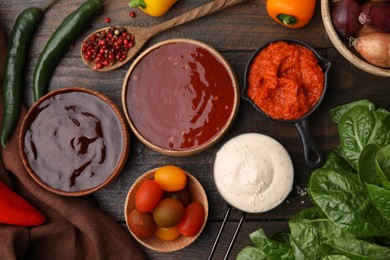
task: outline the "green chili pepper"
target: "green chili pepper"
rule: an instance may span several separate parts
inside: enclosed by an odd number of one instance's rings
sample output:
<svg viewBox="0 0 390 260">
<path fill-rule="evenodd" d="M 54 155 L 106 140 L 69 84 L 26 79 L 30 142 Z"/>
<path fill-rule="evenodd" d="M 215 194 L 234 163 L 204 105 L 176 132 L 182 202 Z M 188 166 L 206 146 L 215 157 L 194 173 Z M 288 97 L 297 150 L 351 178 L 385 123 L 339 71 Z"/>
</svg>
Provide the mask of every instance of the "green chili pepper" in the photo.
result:
<svg viewBox="0 0 390 260">
<path fill-rule="evenodd" d="M 39 25 L 43 15 L 43 11 L 35 7 L 32 7 L 25 10 L 18 16 L 10 36 L 7 52 L 3 80 L 3 97 L 4 105 L 3 120 L 1 132 L 1 137 L 0 137 L 2 146 L 5 147 L 6 142 L 13 132 L 20 114 L 20 99 L 24 66 L 29 45 L 34 34 Z"/>
<path fill-rule="evenodd" d="M 33 80 L 33 91 L 35 102 L 46 93 L 53 72 L 63 56 L 84 28 L 97 13 L 103 9 L 102 0 L 88 0 L 75 11 L 65 18 L 61 24 L 53 34 L 46 45 L 39 58 L 34 71 Z"/>
</svg>

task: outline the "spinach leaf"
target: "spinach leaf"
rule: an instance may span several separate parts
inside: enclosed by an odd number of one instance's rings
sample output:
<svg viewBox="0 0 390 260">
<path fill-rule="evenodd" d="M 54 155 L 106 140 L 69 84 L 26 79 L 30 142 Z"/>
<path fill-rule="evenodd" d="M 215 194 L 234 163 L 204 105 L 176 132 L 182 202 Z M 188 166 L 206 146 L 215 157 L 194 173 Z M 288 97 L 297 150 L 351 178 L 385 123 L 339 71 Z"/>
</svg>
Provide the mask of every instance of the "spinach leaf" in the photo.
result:
<svg viewBox="0 0 390 260">
<path fill-rule="evenodd" d="M 354 170 L 346 160 L 342 157 L 338 155 L 335 151 L 331 151 L 327 156 L 326 162 L 325 163 L 322 167 L 322 169 L 339 169 L 343 170 L 352 171 L 353 173 Z"/>
<path fill-rule="evenodd" d="M 375 161 L 377 171 L 382 181 L 383 186 L 390 191 L 390 145 L 388 145 L 377 151 Z"/>
<path fill-rule="evenodd" d="M 369 183 L 377 186 L 381 186 L 382 182 L 376 168 L 376 161 L 375 163 L 377 151 L 381 148 L 377 145 L 373 144 L 368 144 L 362 151 L 358 161 L 358 172 L 361 184 Z M 366 189 L 366 185 L 362 185 L 364 186 L 362 187 Z"/>
<path fill-rule="evenodd" d="M 264 260 L 268 259 L 268 257 L 262 250 L 252 246 L 248 246 L 244 248 L 237 254 L 236 260 Z"/>
<path fill-rule="evenodd" d="M 291 249 L 289 245 L 285 243 L 269 239 L 267 237 L 262 229 L 260 229 L 255 232 L 249 235 L 252 241 L 257 248 L 261 248 L 263 252 L 264 252 L 268 255 L 271 255 L 275 257 L 274 259 L 291 259 L 292 255 L 290 249 Z"/>
<path fill-rule="evenodd" d="M 362 99 L 364 100 L 361 100 L 343 105 L 342 105 L 330 110 L 330 112 L 333 122 L 338 123 L 343 115 L 352 107 L 355 107 L 360 106 L 366 108 L 370 110 L 374 110 L 375 109 L 375 105 L 373 103 L 366 99 Z"/>
<path fill-rule="evenodd" d="M 289 243 L 290 235 L 290 233 L 288 232 L 277 232 L 271 236 L 271 239 L 276 241 L 285 243 Z"/>
<path fill-rule="evenodd" d="M 325 214 L 337 227 L 358 237 L 365 237 L 385 235 L 390 234 L 390 226 L 387 222 L 373 205 L 367 196 L 363 187 L 360 183 L 357 175 L 348 171 L 324 169 L 317 169 L 312 174 L 309 184 L 308 191 L 314 203 L 320 207 Z"/>
<path fill-rule="evenodd" d="M 333 222 L 331 222 L 321 210 L 320 208 L 316 207 L 317 208 L 313 208 L 306 210 L 305 210 L 300 213 L 301 219 L 301 221 L 303 221 L 311 224 L 321 235 L 324 240 L 332 238 L 342 237 L 347 238 L 352 238 L 356 237 L 349 233 L 345 232 L 341 229 L 336 226 Z M 311 214 L 306 214 L 311 211 Z"/>
<path fill-rule="evenodd" d="M 338 127 L 341 144 L 336 151 L 350 163 L 354 169 L 357 169 L 357 164 L 360 153 L 366 145 L 371 143 L 378 144 L 380 147 L 390 143 L 390 113 L 383 109 L 374 110 L 374 106 L 369 106 L 367 107 L 359 105 L 350 107 L 340 118 L 338 122 Z"/>
<path fill-rule="evenodd" d="M 386 189 L 370 184 L 366 184 L 368 194 L 373 204 L 384 218 L 388 221 L 387 225 L 390 226 L 390 191 Z"/>
<path fill-rule="evenodd" d="M 268 239 L 263 230 L 260 229 L 250 234 L 250 237 L 254 245 L 247 247 L 240 251 L 237 257 L 238 260 L 251 259 L 268 259 L 273 260 L 273 259 L 277 260 L 282 259 L 288 260 L 289 259 L 294 259 L 294 258 L 291 252 L 291 248 L 289 244 L 280 242 L 274 240 Z"/>
<path fill-rule="evenodd" d="M 344 238 L 336 238 L 325 241 L 330 245 L 334 248 L 336 248 L 339 253 L 347 256 L 353 259 L 390 259 L 390 248 L 381 246 L 373 243 L 358 239 Z"/>
<path fill-rule="evenodd" d="M 389 189 L 390 183 L 386 176 L 389 174 L 390 166 L 389 168 L 390 149 L 390 145 L 385 146 L 384 148 L 379 148 L 377 145 L 371 144 L 366 146 L 363 150 L 359 159 L 359 167 L 358 169 L 360 180 L 362 184 L 372 203 L 384 218 L 388 221 L 390 221 L 390 191 Z M 386 224 L 390 226 L 390 222 Z"/>
<path fill-rule="evenodd" d="M 295 259 L 318 259 L 330 253 L 331 249 L 328 245 L 324 244 L 323 238 L 320 233 L 312 224 L 313 219 L 305 219 L 305 216 L 311 218 L 316 216 L 312 214 L 312 210 L 304 211 L 293 216 L 289 221 L 289 226 L 291 231 L 290 242 L 294 252 Z"/>
</svg>

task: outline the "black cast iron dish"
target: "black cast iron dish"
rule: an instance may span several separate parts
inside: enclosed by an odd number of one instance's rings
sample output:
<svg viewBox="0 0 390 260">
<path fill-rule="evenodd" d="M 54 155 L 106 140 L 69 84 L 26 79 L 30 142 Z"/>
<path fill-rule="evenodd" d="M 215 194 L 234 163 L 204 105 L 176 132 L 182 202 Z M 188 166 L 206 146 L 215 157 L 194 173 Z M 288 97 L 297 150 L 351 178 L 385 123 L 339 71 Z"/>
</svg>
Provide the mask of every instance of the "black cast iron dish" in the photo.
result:
<svg viewBox="0 0 390 260">
<path fill-rule="evenodd" d="M 250 58 L 246 66 L 244 77 L 244 87 L 241 94 L 242 98 L 246 100 L 252 104 L 258 112 L 270 119 L 280 122 L 289 123 L 293 123 L 297 128 L 303 143 L 304 157 L 307 165 L 312 168 L 316 168 L 322 166 L 325 160 L 324 156 L 312 135 L 310 131 L 308 120 L 309 116 L 316 110 L 324 98 L 327 88 L 328 76 L 328 72 L 331 65 L 329 61 L 320 56 L 312 47 L 305 43 L 301 41 L 293 39 L 285 38 L 280 38 L 267 43 L 255 51 Z M 320 98 L 314 107 L 306 114 L 302 117 L 296 120 L 284 120 L 274 119 L 264 112 L 251 100 L 247 94 L 248 84 L 248 77 L 251 65 L 253 61 L 260 51 L 267 47 L 271 42 L 283 41 L 298 44 L 303 46 L 311 50 L 315 54 L 324 73 L 324 88 L 322 94 Z"/>
</svg>

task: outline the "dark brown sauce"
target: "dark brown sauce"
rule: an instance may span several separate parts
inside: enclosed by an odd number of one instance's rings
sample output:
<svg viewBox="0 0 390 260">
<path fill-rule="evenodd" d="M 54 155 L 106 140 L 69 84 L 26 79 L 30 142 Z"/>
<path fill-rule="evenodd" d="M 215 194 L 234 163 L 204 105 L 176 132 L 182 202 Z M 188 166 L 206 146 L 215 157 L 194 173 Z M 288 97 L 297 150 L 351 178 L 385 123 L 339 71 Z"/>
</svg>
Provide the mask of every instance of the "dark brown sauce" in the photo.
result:
<svg viewBox="0 0 390 260">
<path fill-rule="evenodd" d="M 24 150 L 31 167 L 39 178 L 51 187 L 65 191 L 79 191 L 99 186 L 112 174 L 118 163 L 123 149 L 123 133 L 119 119 L 110 106 L 96 96 L 82 92 L 69 92 L 56 95 L 42 102 L 32 117 L 32 121 L 25 135 L 25 146 Z"/>
<path fill-rule="evenodd" d="M 233 79 L 219 58 L 207 50 L 195 44 L 179 42 L 163 45 L 146 55 L 137 65 L 129 77 L 127 93 L 126 92 L 127 111 L 133 123 L 142 136 L 150 142 L 159 147 L 172 150 L 183 150 L 196 148 L 208 142 L 220 132 L 232 115 L 235 96 L 233 85 Z"/>
</svg>

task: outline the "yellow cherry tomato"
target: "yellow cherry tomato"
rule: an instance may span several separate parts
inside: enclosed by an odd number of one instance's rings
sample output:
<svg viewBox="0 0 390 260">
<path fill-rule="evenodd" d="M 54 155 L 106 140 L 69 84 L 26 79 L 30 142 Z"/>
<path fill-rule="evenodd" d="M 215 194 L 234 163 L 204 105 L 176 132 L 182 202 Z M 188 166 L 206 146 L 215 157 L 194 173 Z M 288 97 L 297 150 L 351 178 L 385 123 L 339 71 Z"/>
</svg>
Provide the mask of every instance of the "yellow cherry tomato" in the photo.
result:
<svg viewBox="0 0 390 260">
<path fill-rule="evenodd" d="M 158 226 L 157 227 L 155 231 L 155 235 L 160 239 L 166 241 L 172 241 L 179 237 L 181 235 L 177 226 L 166 228 Z"/>
<path fill-rule="evenodd" d="M 267 11 L 271 18 L 277 22 L 289 28 L 300 28 L 306 25 L 311 19 L 314 13 L 315 6 L 316 4 L 316 0 L 267 0 L 266 5 Z"/>
<path fill-rule="evenodd" d="M 184 170 L 176 166 L 171 165 L 167 165 L 157 169 L 154 175 L 154 179 L 161 187 L 164 191 L 172 192 L 181 190 L 185 188 L 187 182 L 187 178 L 186 174 Z"/>
</svg>

